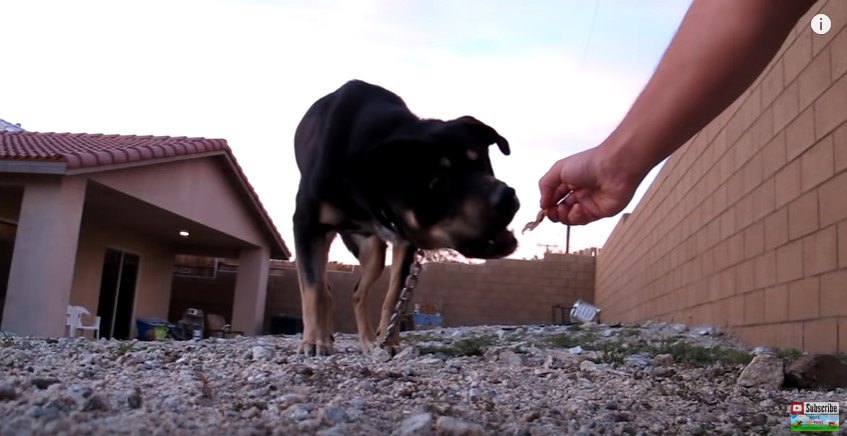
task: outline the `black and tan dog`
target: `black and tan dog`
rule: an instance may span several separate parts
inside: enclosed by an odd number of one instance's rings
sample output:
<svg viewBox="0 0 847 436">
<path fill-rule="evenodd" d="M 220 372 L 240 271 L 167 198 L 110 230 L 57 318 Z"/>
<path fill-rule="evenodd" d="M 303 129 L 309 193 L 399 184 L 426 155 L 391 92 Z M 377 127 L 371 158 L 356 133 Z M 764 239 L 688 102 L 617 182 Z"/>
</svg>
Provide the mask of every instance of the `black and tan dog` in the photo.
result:
<svg viewBox="0 0 847 436">
<path fill-rule="evenodd" d="M 507 228 L 519 207 L 515 191 L 495 177 L 488 154 L 488 147 L 495 143 L 506 156 L 510 153 L 508 142 L 492 128 L 470 116 L 447 121 L 417 118 L 400 97 L 383 88 L 360 81 L 351 81 L 313 104 L 300 122 L 295 135 L 295 154 L 301 177 L 293 220 L 304 329 L 300 351 L 308 355 L 332 353 L 332 299 L 325 276 L 329 247 L 337 233 L 362 266 L 362 275 L 354 291 L 354 310 L 362 348 L 366 353 L 376 346 L 376 335 L 366 315 L 365 304 L 368 292 L 384 269 L 387 241 L 392 244 L 393 256 L 389 288 L 382 309 L 379 331 L 384 333 L 417 248 L 428 249 L 451 248 L 471 258 L 501 258 L 516 250 L 517 240 Z M 396 334 L 389 338 L 390 347 L 400 343 Z"/>
</svg>

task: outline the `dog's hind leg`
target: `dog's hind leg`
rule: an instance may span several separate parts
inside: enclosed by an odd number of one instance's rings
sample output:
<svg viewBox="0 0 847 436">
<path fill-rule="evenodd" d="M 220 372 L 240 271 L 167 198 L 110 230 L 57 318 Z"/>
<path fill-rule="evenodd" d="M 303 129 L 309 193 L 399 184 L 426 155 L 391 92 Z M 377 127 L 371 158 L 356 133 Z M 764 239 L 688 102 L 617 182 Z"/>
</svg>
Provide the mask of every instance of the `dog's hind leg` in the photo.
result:
<svg viewBox="0 0 847 436">
<path fill-rule="evenodd" d="M 376 346 L 375 333 L 367 313 L 367 298 L 370 290 L 381 274 L 385 265 L 386 243 L 377 236 L 364 236 L 357 234 L 342 233 L 341 237 L 347 247 L 358 259 L 362 267 L 361 277 L 356 283 L 353 294 L 354 312 L 362 351 L 368 353 Z"/>
<path fill-rule="evenodd" d="M 308 355 L 327 355 L 332 353 L 332 297 L 328 289 L 326 277 L 326 267 L 328 259 L 328 250 L 336 233 L 330 231 L 320 230 L 308 220 L 294 218 L 295 243 L 302 309 L 302 314 L 304 327 L 303 336 L 298 352 Z"/>
<path fill-rule="evenodd" d="M 388 325 L 395 306 L 399 298 L 400 292 L 410 271 L 410 267 L 414 259 L 415 248 L 408 243 L 404 242 L 399 242 L 392 245 L 392 263 L 390 281 L 387 293 L 382 307 L 379 331 L 382 336 L 386 334 Z M 390 352 L 394 352 L 399 345 L 399 327 L 396 327 L 389 337 L 387 344 Z"/>
</svg>

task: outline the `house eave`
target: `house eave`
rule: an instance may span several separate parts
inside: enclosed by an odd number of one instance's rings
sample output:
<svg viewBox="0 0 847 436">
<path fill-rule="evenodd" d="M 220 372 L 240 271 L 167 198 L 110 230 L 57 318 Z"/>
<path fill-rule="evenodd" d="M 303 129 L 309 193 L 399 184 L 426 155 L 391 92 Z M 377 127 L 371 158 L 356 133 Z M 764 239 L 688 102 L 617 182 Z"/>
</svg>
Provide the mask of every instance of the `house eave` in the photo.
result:
<svg viewBox="0 0 847 436">
<path fill-rule="evenodd" d="M 4 160 L 0 159 L 0 173 L 17 173 L 40 174 L 59 175 L 66 174 L 67 170 L 67 163 L 63 161 L 24 160 Z"/>
</svg>

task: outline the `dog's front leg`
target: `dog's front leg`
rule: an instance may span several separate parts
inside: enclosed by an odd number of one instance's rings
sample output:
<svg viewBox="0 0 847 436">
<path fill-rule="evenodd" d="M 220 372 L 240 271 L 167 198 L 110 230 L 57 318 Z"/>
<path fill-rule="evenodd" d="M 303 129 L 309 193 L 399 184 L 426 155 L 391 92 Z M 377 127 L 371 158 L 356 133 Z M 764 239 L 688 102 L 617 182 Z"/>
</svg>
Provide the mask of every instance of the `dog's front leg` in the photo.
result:
<svg viewBox="0 0 847 436">
<path fill-rule="evenodd" d="M 334 232 L 315 232 L 313 227 L 304 225 L 298 226 L 295 222 L 295 242 L 302 308 L 302 314 L 304 327 L 303 336 L 298 352 L 309 356 L 316 355 L 327 355 L 333 353 L 332 336 L 332 297 L 327 286 L 326 275 L 326 267 L 328 259 L 328 251 L 335 234 Z"/>
<path fill-rule="evenodd" d="M 377 345 L 374 330 L 367 313 L 367 302 L 369 291 L 380 276 L 385 266 L 386 244 L 376 236 L 365 237 L 357 236 L 348 236 L 347 241 L 351 244 L 355 244 L 358 259 L 362 267 L 362 273 L 360 279 L 355 286 L 353 294 L 354 311 L 359 335 L 361 348 L 364 353 L 370 353 Z"/>
<path fill-rule="evenodd" d="M 392 260 L 390 281 L 387 293 L 382 307 L 379 331 L 384 338 L 401 290 L 409 273 L 411 264 L 414 260 L 415 247 L 406 242 L 399 242 L 392 245 Z M 395 328 L 388 338 L 387 347 L 389 352 L 395 352 L 399 346 L 399 326 L 395 326 Z M 401 322 L 398 317 L 397 323 Z"/>
</svg>

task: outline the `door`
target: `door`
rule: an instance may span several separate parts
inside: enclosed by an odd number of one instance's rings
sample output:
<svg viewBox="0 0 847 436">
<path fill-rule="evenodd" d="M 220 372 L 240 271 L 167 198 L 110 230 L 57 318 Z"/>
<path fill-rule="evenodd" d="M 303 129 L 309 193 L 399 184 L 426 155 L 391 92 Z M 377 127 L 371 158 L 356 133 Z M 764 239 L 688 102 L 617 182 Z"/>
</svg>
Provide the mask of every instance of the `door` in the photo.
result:
<svg viewBox="0 0 847 436">
<path fill-rule="evenodd" d="M 113 249 L 107 249 L 105 253 L 97 315 L 101 317 L 101 337 L 120 339 L 130 339 L 137 279 L 139 264 L 139 255 Z"/>
</svg>

